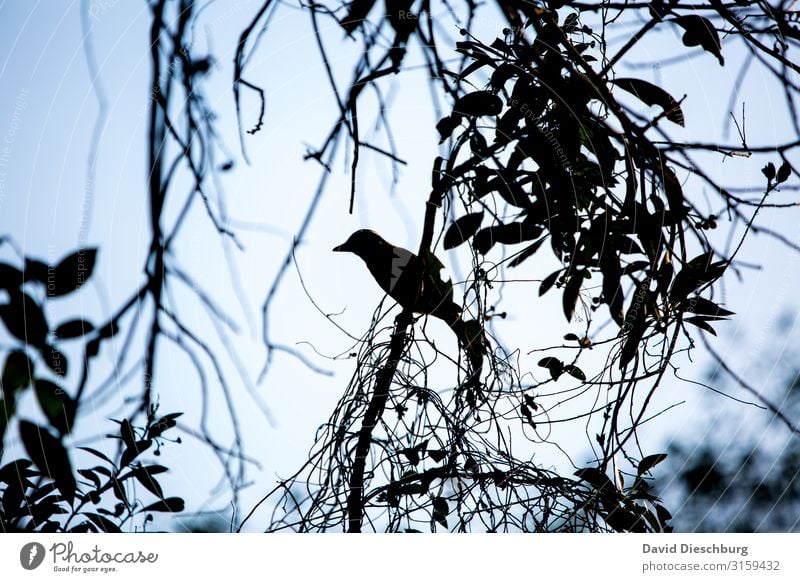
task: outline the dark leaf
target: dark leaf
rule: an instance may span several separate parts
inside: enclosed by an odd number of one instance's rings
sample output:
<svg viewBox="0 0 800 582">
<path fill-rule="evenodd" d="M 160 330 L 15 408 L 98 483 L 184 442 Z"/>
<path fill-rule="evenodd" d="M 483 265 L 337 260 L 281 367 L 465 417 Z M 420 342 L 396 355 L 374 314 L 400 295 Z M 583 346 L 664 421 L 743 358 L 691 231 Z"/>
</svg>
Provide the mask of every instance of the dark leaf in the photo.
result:
<svg viewBox="0 0 800 582">
<path fill-rule="evenodd" d="M 503 106 L 502 100 L 496 95 L 488 91 L 477 91 L 465 95 L 457 100 L 454 107 L 454 113 L 472 117 L 495 115 L 501 113 Z"/>
<path fill-rule="evenodd" d="M 157 466 L 145 467 L 140 467 L 132 471 L 133 476 L 149 491 L 161 499 L 164 496 L 163 491 L 159 483 L 155 480 L 154 475 L 164 471 L 159 469 L 167 470 L 165 467 Z"/>
<path fill-rule="evenodd" d="M 100 486 L 101 482 L 100 478 L 96 474 L 93 470 L 89 469 L 77 469 L 78 474 L 91 481 L 93 485 L 97 488 Z"/>
<path fill-rule="evenodd" d="M 68 369 L 68 362 L 65 355 L 56 348 L 46 344 L 41 350 L 41 355 L 45 362 L 52 371 L 59 376 L 63 377 L 66 376 Z"/>
<path fill-rule="evenodd" d="M 62 260 L 54 269 L 52 281 L 48 281 L 47 291 L 48 297 L 56 297 L 65 295 L 79 289 L 91 276 L 96 262 L 97 248 L 82 248 Z"/>
<path fill-rule="evenodd" d="M 411 464 L 411 465 L 415 466 L 419 464 L 420 460 L 420 456 L 419 451 L 415 448 L 406 448 L 400 451 L 408 460 Z"/>
<path fill-rule="evenodd" d="M 133 447 L 137 439 L 135 432 L 129 420 L 125 419 L 120 422 L 120 436 L 124 444 L 128 447 Z"/>
<path fill-rule="evenodd" d="M 673 21 L 684 29 L 685 32 L 682 39 L 684 45 L 689 47 L 700 46 L 705 50 L 717 57 L 720 65 L 724 65 L 724 59 L 721 53 L 721 46 L 718 34 L 713 25 L 708 19 L 697 15 L 686 15 L 677 17 Z"/>
<path fill-rule="evenodd" d="M 543 296 L 556 282 L 561 272 L 560 270 L 559 270 L 552 273 L 545 278 L 540 285 L 539 292 L 539 296 Z"/>
<path fill-rule="evenodd" d="M 686 314 L 695 314 L 705 316 L 712 318 L 724 318 L 734 315 L 734 312 L 728 310 L 723 308 L 711 301 L 702 297 L 697 296 L 688 298 L 679 304 L 679 308 Z"/>
<path fill-rule="evenodd" d="M 771 161 L 762 168 L 762 173 L 768 180 L 772 181 L 776 176 L 776 170 L 775 165 Z"/>
<path fill-rule="evenodd" d="M 477 212 L 465 215 L 454 221 L 445 234 L 443 244 L 445 249 L 451 249 L 457 247 L 475 234 L 480 227 L 483 217 L 483 212 Z"/>
<path fill-rule="evenodd" d="M 34 475 L 36 473 L 30 468 L 34 465 L 29 459 L 19 459 L 8 463 L 1 468 L 0 469 L 0 483 L 4 483 L 8 484 Z"/>
<path fill-rule="evenodd" d="M 637 286 L 636 290 L 633 296 L 623 324 L 622 331 L 626 333 L 625 339 L 621 349 L 620 358 L 620 368 L 624 369 L 636 354 L 641 340 L 647 328 L 647 315 L 649 295 L 647 280 Z"/>
<path fill-rule="evenodd" d="M 708 322 L 709 320 L 703 317 L 698 316 L 694 317 L 686 318 L 684 321 L 691 324 L 696 326 L 710 333 L 715 336 L 717 335 L 715 330 L 713 328 Z"/>
<path fill-rule="evenodd" d="M 659 106 L 665 111 L 667 119 L 683 127 L 685 122 L 683 113 L 678 102 L 666 91 L 655 85 L 643 80 L 631 78 L 618 78 L 612 82 L 622 89 L 634 95 L 647 105 L 654 106 Z"/>
<path fill-rule="evenodd" d="M 146 512 L 150 511 L 155 512 L 180 512 L 184 510 L 185 503 L 183 499 L 178 497 L 173 497 L 158 501 L 142 509 L 142 512 Z"/>
<path fill-rule="evenodd" d="M 433 517 L 435 521 L 439 523 L 445 527 L 447 527 L 447 521 L 446 519 L 449 512 L 449 506 L 447 502 L 444 498 L 440 497 L 435 497 L 432 504 L 433 506 Z"/>
<path fill-rule="evenodd" d="M 34 365 L 26 353 L 20 350 L 14 350 L 8 355 L 3 369 L 2 378 L 2 393 L 7 397 L 11 397 L 16 392 L 30 385 L 31 384 L 34 371 Z"/>
<path fill-rule="evenodd" d="M 169 429 L 176 426 L 176 419 L 184 413 L 172 413 L 166 415 L 151 425 L 148 429 L 148 435 L 150 438 L 159 436 L 164 432 Z"/>
<path fill-rule="evenodd" d="M 83 446 L 79 446 L 78 449 L 85 451 L 105 461 L 109 464 L 113 466 L 114 464 L 111 459 L 101 452 L 93 448 Z"/>
<path fill-rule="evenodd" d="M 20 436 L 26 451 L 30 458 L 44 474 L 48 475 L 55 482 L 64 498 L 71 504 L 74 499 L 77 486 L 68 455 L 61 442 L 53 436 L 45 429 L 27 421 L 20 421 Z"/>
<path fill-rule="evenodd" d="M 669 296 L 671 301 L 675 302 L 679 302 L 683 300 L 692 292 L 696 290 L 703 285 L 712 282 L 721 277 L 727 267 L 727 261 L 710 262 L 713 260 L 713 252 L 710 251 L 696 257 L 687 263 L 675 277 L 671 286 Z"/>
<path fill-rule="evenodd" d="M 71 339 L 81 337 L 93 331 L 95 327 L 89 322 L 82 319 L 75 319 L 66 322 L 58 326 L 55 330 L 55 336 L 59 339 Z"/>
<path fill-rule="evenodd" d="M 446 451 L 439 449 L 435 449 L 433 450 L 427 450 L 427 454 L 430 458 L 436 462 L 440 462 L 446 455 Z"/>
<path fill-rule="evenodd" d="M 637 466 L 637 473 L 640 477 L 642 475 L 667 458 L 667 454 L 660 453 L 658 454 L 649 455 L 641 459 Z"/>
<path fill-rule="evenodd" d="M 102 515 L 93 513 L 86 513 L 85 516 L 94 523 L 100 532 L 111 533 L 121 533 L 118 525 Z"/>
<path fill-rule="evenodd" d="M 564 365 L 564 371 L 575 378 L 585 383 L 586 379 L 585 373 L 581 369 L 576 366 L 572 365 Z"/>
<path fill-rule="evenodd" d="M 437 124 L 436 128 L 440 135 L 440 143 L 441 143 L 450 138 L 453 132 L 460 124 L 462 120 L 462 116 L 455 114 L 443 117 Z"/>
<path fill-rule="evenodd" d="M 777 182 L 782 183 L 788 180 L 791 174 L 791 166 L 788 162 L 784 162 L 780 167 L 777 172 Z"/>
<path fill-rule="evenodd" d="M 597 468 L 587 467 L 575 471 L 574 475 L 587 482 L 595 489 L 602 491 L 611 491 L 615 489 L 613 484 L 607 475 L 598 469 Z"/>
<path fill-rule="evenodd" d="M 584 279 L 584 271 L 578 271 L 569 277 L 565 286 L 562 300 L 564 313 L 568 321 L 571 321 L 574 314 L 582 283 Z"/>
<path fill-rule="evenodd" d="M 21 291 L 10 293 L 10 302 L 0 306 L 0 317 L 10 333 L 18 339 L 39 348 L 44 347 L 49 329 L 45 316 L 40 306 L 28 295 Z"/>
<path fill-rule="evenodd" d="M 122 454 L 120 463 L 122 467 L 127 466 L 141 454 L 152 446 L 152 440 L 150 439 L 136 441 L 133 445 L 127 447 Z"/>
<path fill-rule="evenodd" d="M 77 406 L 75 401 L 68 395 L 64 389 L 50 381 L 42 379 L 37 379 L 35 383 L 35 389 L 37 398 L 41 408 L 51 425 L 63 435 L 69 433 L 73 425 Z"/>
<path fill-rule="evenodd" d="M 556 358 L 552 357 L 545 357 L 538 362 L 538 366 L 548 369 L 553 380 L 558 380 L 558 379 L 564 370 L 564 365 L 562 361 Z"/>
<path fill-rule="evenodd" d="M 40 283 L 43 285 L 47 285 L 52 269 L 45 263 L 34 259 L 26 258 L 25 263 L 23 276 L 25 282 L 31 281 Z"/>
<path fill-rule="evenodd" d="M 11 292 L 18 290 L 23 282 L 23 275 L 21 271 L 15 267 L 12 266 L 5 263 L 0 263 L 0 289 L 5 289 Z"/>
<path fill-rule="evenodd" d="M 523 250 L 519 255 L 509 262 L 509 267 L 516 267 L 524 261 L 535 254 L 544 242 L 547 237 L 543 237 L 536 241 Z"/>
</svg>

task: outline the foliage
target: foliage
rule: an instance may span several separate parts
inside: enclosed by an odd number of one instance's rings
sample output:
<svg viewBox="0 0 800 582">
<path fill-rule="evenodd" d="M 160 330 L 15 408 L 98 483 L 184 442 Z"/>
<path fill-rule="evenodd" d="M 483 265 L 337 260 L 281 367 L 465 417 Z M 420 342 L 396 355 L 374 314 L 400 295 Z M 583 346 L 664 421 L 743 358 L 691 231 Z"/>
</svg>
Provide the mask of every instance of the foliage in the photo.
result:
<svg viewBox="0 0 800 582">
<path fill-rule="evenodd" d="M 180 413 L 157 417 L 155 405 L 149 410 L 147 425 L 136 430 L 129 419 L 117 421 L 118 431 L 105 437 L 118 443 L 116 460 L 95 448 L 75 445 L 70 441 L 79 411 L 83 384 L 72 397 L 61 383 L 69 368 L 68 357 L 59 349 L 63 342 L 84 341 L 86 357 L 84 365 L 99 352 L 101 343 L 114 335 L 114 320 L 98 327 L 83 319 L 73 318 L 53 327 L 48 321 L 46 304 L 49 300 L 77 292 L 93 274 L 97 250 L 79 249 L 53 266 L 27 256 L 21 269 L 5 263 L 0 264 L 8 302 L 0 305 L 0 318 L 18 345 L 7 354 L 3 367 L 0 406 L 0 459 L 7 430 L 15 420 L 25 456 L 6 462 L 0 468 L 0 531 L 79 532 L 119 532 L 126 523 L 140 516 L 142 528 L 152 519 L 152 512 L 182 511 L 184 503 L 180 497 L 166 497 L 156 476 L 167 471 L 167 467 L 144 461 L 142 455 L 155 446 L 154 454 L 158 455 L 165 438 L 164 433 L 175 426 Z M 46 424 L 42 425 L 17 415 L 18 403 L 28 396 L 35 397 Z M 86 462 L 99 460 L 100 464 L 86 465 L 76 470 L 73 459 L 82 450 Z M 143 490 L 156 499 L 147 505 L 139 499 Z"/>
</svg>

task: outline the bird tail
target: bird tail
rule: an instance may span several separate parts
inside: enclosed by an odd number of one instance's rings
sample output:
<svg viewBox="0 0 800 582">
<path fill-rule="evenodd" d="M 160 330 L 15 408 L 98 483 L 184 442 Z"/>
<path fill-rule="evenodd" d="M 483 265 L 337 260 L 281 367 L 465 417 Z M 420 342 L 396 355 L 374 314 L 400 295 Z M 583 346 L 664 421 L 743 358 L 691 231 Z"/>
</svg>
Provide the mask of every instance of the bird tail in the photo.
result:
<svg viewBox="0 0 800 582">
<path fill-rule="evenodd" d="M 448 324 L 457 336 L 459 343 L 466 354 L 470 364 L 470 372 L 466 384 L 468 388 L 475 390 L 479 388 L 480 384 L 480 379 L 482 375 L 484 355 L 486 351 L 486 344 L 484 331 L 479 321 L 473 319 L 469 320 L 464 320 L 459 317 Z M 472 394 L 473 399 L 478 394 Z"/>
</svg>

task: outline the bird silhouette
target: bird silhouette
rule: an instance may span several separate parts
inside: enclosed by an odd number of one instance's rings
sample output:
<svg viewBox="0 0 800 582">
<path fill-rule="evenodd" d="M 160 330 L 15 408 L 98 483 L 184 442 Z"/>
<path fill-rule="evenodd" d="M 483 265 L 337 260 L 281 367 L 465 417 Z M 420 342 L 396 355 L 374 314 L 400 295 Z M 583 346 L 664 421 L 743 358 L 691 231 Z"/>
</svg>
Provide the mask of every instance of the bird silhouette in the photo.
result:
<svg viewBox="0 0 800 582">
<path fill-rule="evenodd" d="M 474 387 L 479 383 L 485 349 L 485 339 L 481 325 L 475 320 L 463 320 L 461 307 L 453 301 L 452 283 L 441 278 L 442 263 L 430 252 L 423 262 L 411 251 L 391 244 L 375 232 L 368 229 L 362 229 L 355 232 L 342 244 L 335 247 L 332 251 L 353 253 L 362 259 L 378 285 L 403 308 L 409 307 L 415 312 L 434 316 L 443 321 L 452 329 L 469 359 L 472 368 L 468 383 Z"/>
</svg>

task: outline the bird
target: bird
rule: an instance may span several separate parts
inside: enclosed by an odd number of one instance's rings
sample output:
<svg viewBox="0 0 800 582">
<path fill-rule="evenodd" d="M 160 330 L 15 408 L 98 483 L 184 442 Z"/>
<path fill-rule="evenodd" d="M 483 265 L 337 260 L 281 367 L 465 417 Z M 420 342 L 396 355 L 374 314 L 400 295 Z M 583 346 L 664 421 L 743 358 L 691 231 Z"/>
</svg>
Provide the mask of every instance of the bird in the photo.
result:
<svg viewBox="0 0 800 582">
<path fill-rule="evenodd" d="M 485 340 L 482 327 L 477 320 L 463 320 L 463 309 L 453 301 L 452 283 L 441 279 L 442 264 L 432 253 L 428 253 L 427 261 L 420 262 L 419 257 L 407 249 L 391 244 L 371 229 L 360 229 L 351 234 L 345 242 L 333 248 L 333 252 L 350 252 L 362 259 L 371 274 L 382 290 L 404 308 L 411 308 L 414 312 L 433 316 L 445 322 L 453 331 L 469 359 L 472 369 L 468 381 L 473 387 L 479 382 L 485 349 Z"/>
</svg>

